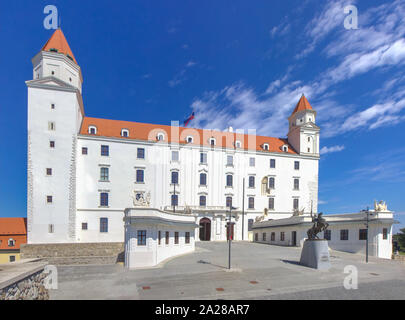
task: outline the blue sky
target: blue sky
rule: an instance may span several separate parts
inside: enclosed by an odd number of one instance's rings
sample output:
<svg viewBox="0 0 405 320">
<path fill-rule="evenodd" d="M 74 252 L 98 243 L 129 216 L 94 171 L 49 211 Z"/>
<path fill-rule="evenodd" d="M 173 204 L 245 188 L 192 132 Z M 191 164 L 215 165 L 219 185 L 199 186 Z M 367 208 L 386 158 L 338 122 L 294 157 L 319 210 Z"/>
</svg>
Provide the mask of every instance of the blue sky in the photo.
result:
<svg viewBox="0 0 405 320">
<path fill-rule="evenodd" d="M 53 32 L 43 27 L 44 5 L 53 4 L 58 8 L 62 28 L 82 70 L 84 79 L 83 96 L 87 116 L 155 123 L 170 124 L 171 120 L 183 120 L 194 110 L 197 114 L 193 126 L 221 129 L 231 126 L 242 129 L 255 128 L 259 134 L 282 137 L 287 133 L 287 118 L 303 92 L 318 113 L 317 123 L 321 128 L 322 156 L 320 162 L 319 188 L 320 210 L 329 213 L 355 212 L 372 205 L 374 200 L 386 200 L 390 209 L 397 212 L 396 218 L 405 224 L 405 145 L 401 142 L 405 136 L 405 38 L 405 1 L 324 1 L 306 0 L 294 1 L 109 1 L 72 0 L 68 1 L 16 1 L 0 2 L 0 42 L 2 46 L 0 65 L 2 72 L 0 79 L 0 128 L 3 181 L 0 194 L 0 216 L 26 216 L 26 157 L 27 91 L 24 81 L 32 78 L 31 58 L 39 51 Z M 344 8 L 349 3 L 358 8 L 358 30 L 344 29 Z"/>
</svg>

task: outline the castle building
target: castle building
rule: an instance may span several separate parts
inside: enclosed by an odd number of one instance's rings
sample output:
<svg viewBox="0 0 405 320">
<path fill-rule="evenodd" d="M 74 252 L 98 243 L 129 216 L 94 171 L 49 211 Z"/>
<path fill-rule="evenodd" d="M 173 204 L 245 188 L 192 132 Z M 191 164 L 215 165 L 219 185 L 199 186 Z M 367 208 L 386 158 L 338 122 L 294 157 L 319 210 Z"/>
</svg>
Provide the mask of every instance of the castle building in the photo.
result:
<svg viewBox="0 0 405 320">
<path fill-rule="evenodd" d="M 318 196 L 319 128 L 316 124 L 316 112 L 303 94 L 289 118 L 289 131 L 286 139 L 262 136 L 236 131 L 231 128 L 224 132 L 181 127 L 177 124 L 163 125 L 86 117 L 82 96 L 82 71 L 62 31 L 58 28 L 33 60 L 33 79 L 26 82 L 28 89 L 28 153 L 27 194 L 28 243 L 124 242 L 124 211 L 135 206 L 145 206 L 166 212 L 182 213 L 195 217 L 195 240 L 218 241 L 227 239 L 227 223 L 230 215 L 234 224 L 229 233 L 236 240 L 248 240 L 248 231 L 257 218 L 275 219 L 288 218 L 299 212 L 304 213 L 317 212 Z"/>
</svg>

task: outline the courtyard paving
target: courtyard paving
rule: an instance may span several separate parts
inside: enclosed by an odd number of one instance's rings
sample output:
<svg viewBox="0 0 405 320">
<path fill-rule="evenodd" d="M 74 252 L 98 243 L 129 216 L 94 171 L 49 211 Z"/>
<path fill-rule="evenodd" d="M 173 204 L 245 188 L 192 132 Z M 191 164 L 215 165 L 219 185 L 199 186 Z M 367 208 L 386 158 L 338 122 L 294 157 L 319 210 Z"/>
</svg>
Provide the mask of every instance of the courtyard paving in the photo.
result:
<svg viewBox="0 0 405 320">
<path fill-rule="evenodd" d="M 127 270 L 121 265 L 58 266 L 58 289 L 50 292 L 51 299 L 155 299 L 159 300 L 172 299 L 191 299 L 195 300 L 216 299 L 405 299 L 405 264 L 399 261 L 385 260 L 373 258 L 366 264 L 362 255 L 331 251 L 331 269 L 327 271 L 320 271 L 305 267 L 298 264 L 301 248 L 284 247 L 244 242 L 232 242 L 232 271 L 227 271 L 228 257 L 228 246 L 226 242 L 201 242 L 196 244 L 196 249 L 194 253 L 174 258 L 154 268 L 133 270 Z M 350 264 L 358 269 L 358 290 L 346 290 L 343 285 L 345 277 L 344 268 Z"/>
</svg>

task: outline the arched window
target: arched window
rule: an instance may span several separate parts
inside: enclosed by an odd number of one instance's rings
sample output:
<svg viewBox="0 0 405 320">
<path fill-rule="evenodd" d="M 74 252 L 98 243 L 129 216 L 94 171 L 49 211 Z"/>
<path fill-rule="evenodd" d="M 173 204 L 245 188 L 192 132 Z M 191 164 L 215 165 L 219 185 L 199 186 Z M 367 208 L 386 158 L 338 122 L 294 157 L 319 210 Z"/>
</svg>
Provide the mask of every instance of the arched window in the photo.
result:
<svg viewBox="0 0 405 320">
<path fill-rule="evenodd" d="M 240 141 L 236 141 L 235 143 L 235 147 L 237 148 L 241 148 L 242 146 L 241 142 Z"/>
<path fill-rule="evenodd" d="M 121 132 L 121 136 L 124 137 L 129 137 L 129 130 L 127 129 L 122 129 Z"/>
<path fill-rule="evenodd" d="M 265 143 L 264 145 L 263 143 L 263 150 L 268 151 L 269 151 L 269 144 Z"/>
<path fill-rule="evenodd" d="M 283 151 L 286 152 L 288 152 L 288 146 L 284 145 L 283 147 Z"/>
<path fill-rule="evenodd" d="M 15 245 L 15 240 L 11 238 L 8 240 L 8 246 L 10 247 L 14 247 Z"/>
<path fill-rule="evenodd" d="M 207 174 L 205 173 L 200 173 L 200 185 L 205 186 L 207 185 Z"/>
<path fill-rule="evenodd" d="M 89 126 L 88 131 L 89 134 L 97 134 L 97 127 L 93 126 Z"/>
<path fill-rule="evenodd" d="M 164 141 L 165 137 L 166 136 L 162 133 L 158 133 L 157 136 L 157 141 Z"/>
<path fill-rule="evenodd" d="M 187 136 L 186 141 L 188 143 L 193 143 L 193 137 L 191 136 Z"/>
<path fill-rule="evenodd" d="M 215 138 L 210 138 L 210 144 L 211 146 L 215 146 L 216 145 L 216 141 Z"/>
<path fill-rule="evenodd" d="M 200 205 L 201 207 L 205 207 L 206 205 L 206 197 L 205 195 L 201 195 L 199 199 Z"/>
</svg>

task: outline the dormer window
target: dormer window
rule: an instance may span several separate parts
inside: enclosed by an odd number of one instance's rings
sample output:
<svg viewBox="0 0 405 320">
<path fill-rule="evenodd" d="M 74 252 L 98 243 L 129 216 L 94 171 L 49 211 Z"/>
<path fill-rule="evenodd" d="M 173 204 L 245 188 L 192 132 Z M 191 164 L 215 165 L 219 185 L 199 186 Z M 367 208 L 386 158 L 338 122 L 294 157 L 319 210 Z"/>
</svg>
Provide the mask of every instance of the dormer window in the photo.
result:
<svg viewBox="0 0 405 320">
<path fill-rule="evenodd" d="M 157 136 L 157 141 L 164 141 L 165 137 L 163 133 L 158 133 Z"/>
<path fill-rule="evenodd" d="M 97 134 L 97 128 L 94 126 L 89 126 L 88 131 L 88 133 L 93 135 Z"/>
<path fill-rule="evenodd" d="M 217 145 L 216 144 L 216 142 L 215 138 L 210 138 L 209 142 L 210 140 L 210 145 L 213 146 Z"/>
<path fill-rule="evenodd" d="M 240 141 L 236 141 L 235 143 L 235 147 L 237 148 L 241 148 L 242 145 Z"/>
<path fill-rule="evenodd" d="M 50 48 L 49 51 L 52 52 L 58 52 L 58 49 L 54 48 Z"/>
<path fill-rule="evenodd" d="M 188 143 L 193 143 L 193 137 L 191 136 L 187 136 L 186 141 Z"/>
<path fill-rule="evenodd" d="M 288 146 L 286 145 L 285 144 L 282 148 L 283 152 L 288 152 Z"/>
<path fill-rule="evenodd" d="M 265 151 L 269 151 L 269 144 L 265 143 L 264 145 L 263 143 L 263 150 Z"/>
<path fill-rule="evenodd" d="M 129 137 L 129 130 L 127 129 L 122 129 L 121 132 L 121 136 L 124 137 Z"/>
</svg>

